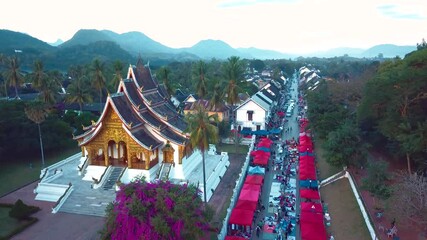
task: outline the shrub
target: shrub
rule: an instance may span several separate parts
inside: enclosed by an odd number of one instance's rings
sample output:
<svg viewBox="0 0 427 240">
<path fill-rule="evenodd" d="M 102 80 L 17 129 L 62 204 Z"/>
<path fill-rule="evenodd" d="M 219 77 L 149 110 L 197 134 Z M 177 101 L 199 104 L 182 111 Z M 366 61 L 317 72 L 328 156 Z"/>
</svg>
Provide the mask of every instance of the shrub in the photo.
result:
<svg viewBox="0 0 427 240">
<path fill-rule="evenodd" d="M 16 219 L 21 220 L 28 219 L 30 215 L 40 210 L 40 208 L 32 206 L 29 206 L 23 203 L 24 202 L 20 199 L 18 199 L 13 206 L 10 212 L 9 211 L 9 216 Z"/>
</svg>

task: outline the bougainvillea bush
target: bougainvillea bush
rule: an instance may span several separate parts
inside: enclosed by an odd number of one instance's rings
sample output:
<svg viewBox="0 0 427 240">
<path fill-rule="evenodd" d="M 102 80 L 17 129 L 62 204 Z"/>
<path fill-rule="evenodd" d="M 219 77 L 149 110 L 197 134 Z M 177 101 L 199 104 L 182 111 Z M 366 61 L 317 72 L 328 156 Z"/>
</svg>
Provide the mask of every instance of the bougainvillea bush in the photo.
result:
<svg viewBox="0 0 427 240">
<path fill-rule="evenodd" d="M 181 185 L 172 184 L 168 181 L 164 182 L 163 181 L 149 182 L 140 179 L 128 184 L 121 185 L 120 189 L 117 193 L 116 200 L 107 209 L 107 217 L 105 226 L 102 232 L 102 239 L 148 239 L 201 239 L 209 228 L 209 217 L 201 199 L 199 196 L 200 192 L 195 186 L 185 184 Z"/>
</svg>

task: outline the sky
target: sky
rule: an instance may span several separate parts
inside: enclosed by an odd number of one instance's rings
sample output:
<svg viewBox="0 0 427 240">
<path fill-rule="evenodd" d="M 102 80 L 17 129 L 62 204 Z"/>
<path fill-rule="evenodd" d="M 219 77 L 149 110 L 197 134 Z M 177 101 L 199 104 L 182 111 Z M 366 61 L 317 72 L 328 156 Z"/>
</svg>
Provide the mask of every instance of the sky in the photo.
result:
<svg viewBox="0 0 427 240">
<path fill-rule="evenodd" d="M 156 41 L 173 48 L 189 47 L 202 40 L 208 39 L 221 40 L 234 47 L 252 47 L 279 51 L 285 53 L 311 53 L 341 47 L 368 48 L 378 44 L 415 45 L 427 36 L 427 0 L 150 0 L 103 1 L 99 0 L 10 0 L 2 3 L 2 12 L 0 16 L 0 28 L 26 33 L 45 42 L 54 42 L 58 39 L 68 40 L 80 29 L 110 30 L 119 33 L 134 31 L 141 32 Z"/>
</svg>

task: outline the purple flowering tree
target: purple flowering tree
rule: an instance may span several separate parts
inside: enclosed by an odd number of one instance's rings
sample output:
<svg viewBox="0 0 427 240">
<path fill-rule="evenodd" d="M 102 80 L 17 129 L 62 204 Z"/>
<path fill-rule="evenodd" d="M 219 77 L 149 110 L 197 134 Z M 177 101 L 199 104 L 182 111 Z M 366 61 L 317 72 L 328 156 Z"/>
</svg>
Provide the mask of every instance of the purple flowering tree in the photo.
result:
<svg viewBox="0 0 427 240">
<path fill-rule="evenodd" d="M 210 214 L 206 211 L 202 201 L 199 195 L 200 193 L 196 187 L 191 185 L 179 185 L 173 184 L 168 181 L 146 182 L 143 180 L 137 180 L 128 184 L 122 185 L 117 193 L 116 200 L 107 209 L 107 217 L 105 226 L 101 234 L 103 239 L 177 239 L 201 239 L 209 229 Z"/>
</svg>

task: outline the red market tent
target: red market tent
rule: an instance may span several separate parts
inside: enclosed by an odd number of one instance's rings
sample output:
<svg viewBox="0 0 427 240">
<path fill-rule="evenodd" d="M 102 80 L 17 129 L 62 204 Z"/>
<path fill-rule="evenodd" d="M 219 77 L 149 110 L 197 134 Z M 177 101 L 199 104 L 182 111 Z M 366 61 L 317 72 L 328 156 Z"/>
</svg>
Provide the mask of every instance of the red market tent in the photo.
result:
<svg viewBox="0 0 427 240">
<path fill-rule="evenodd" d="M 234 208 L 230 216 L 229 223 L 229 224 L 233 224 L 245 226 L 251 226 L 252 224 L 253 219 L 254 215 L 254 211 L 250 210 L 240 209 Z"/>
<path fill-rule="evenodd" d="M 261 137 L 260 142 L 266 142 L 271 144 L 271 143 L 274 141 L 266 137 Z"/>
<path fill-rule="evenodd" d="M 301 235 L 301 239 L 304 240 L 326 240 L 327 238 L 327 234 L 325 226 L 323 220 L 323 214 L 319 213 L 305 212 L 301 212 L 300 223 Z"/>
<path fill-rule="evenodd" d="M 226 235 L 225 240 L 246 240 L 248 239 L 243 237 L 237 236 L 227 236 Z"/>
<path fill-rule="evenodd" d="M 304 136 L 300 136 L 299 139 L 301 141 L 307 141 L 312 142 L 311 136 L 310 138 L 308 135 L 302 135 Z"/>
<path fill-rule="evenodd" d="M 300 163 L 305 162 L 313 162 L 314 164 L 314 158 L 315 160 L 314 156 L 304 155 L 305 156 L 301 156 L 300 155 L 299 160 Z"/>
<path fill-rule="evenodd" d="M 302 153 L 303 152 L 308 152 L 312 153 L 313 151 L 313 150 L 312 146 L 304 145 L 298 145 L 297 150 L 298 148 L 298 152 Z"/>
<path fill-rule="evenodd" d="M 272 143 L 264 142 L 259 142 L 257 146 L 258 147 L 263 147 L 270 148 L 271 144 Z"/>
<path fill-rule="evenodd" d="M 235 209 L 237 209 L 250 210 L 255 211 L 257 207 L 257 202 L 250 201 L 244 200 L 238 200 L 235 206 Z"/>
<path fill-rule="evenodd" d="M 254 158 L 253 163 L 253 164 L 263 166 L 267 166 L 268 164 L 269 157 L 267 156 L 258 156 Z"/>
<path fill-rule="evenodd" d="M 323 209 L 321 203 L 307 202 L 301 202 L 300 207 L 301 205 L 301 210 L 300 208 L 301 213 L 306 212 L 312 212 L 319 213 L 323 213 Z"/>
<path fill-rule="evenodd" d="M 253 150 L 255 151 L 251 151 L 250 155 L 253 156 L 265 156 L 263 155 L 270 157 L 271 153 L 269 152 L 264 151 L 260 150 Z"/>
<path fill-rule="evenodd" d="M 307 199 L 320 200 L 320 195 L 318 190 L 308 189 L 301 188 L 300 191 L 300 197 L 303 198 Z"/>
<path fill-rule="evenodd" d="M 313 167 L 307 165 L 306 167 L 300 168 L 299 173 L 299 179 L 302 180 L 313 180 L 317 179 L 316 174 L 316 169 Z"/>
<path fill-rule="evenodd" d="M 244 183 L 247 184 L 262 185 L 264 180 L 264 177 L 261 175 L 247 175 Z"/>
<path fill-rule="evenodd" d="M 249 201 L 258 202 L 259 197 L 260 193 L 261 192 L 257 191 L 243 189 L 241 191 L 238 199 L 241 200 L 245 200 Z"/>
<path fill-rule="evenodd" d="M 249 184 L 244 183 L 242 189 L 247 190 L 256 191 L 261 192 L 261 185 L 257 185 Z"/>
</svg>

